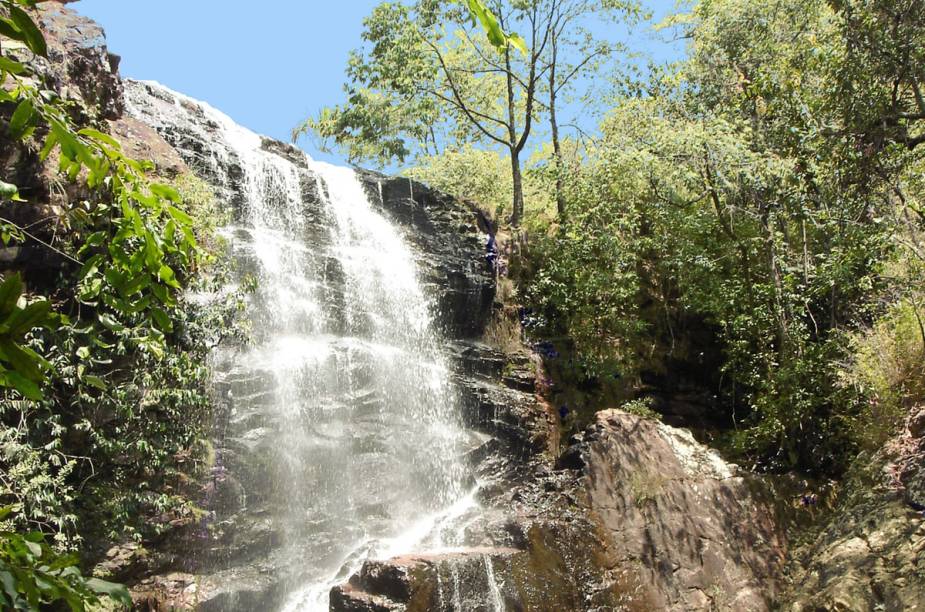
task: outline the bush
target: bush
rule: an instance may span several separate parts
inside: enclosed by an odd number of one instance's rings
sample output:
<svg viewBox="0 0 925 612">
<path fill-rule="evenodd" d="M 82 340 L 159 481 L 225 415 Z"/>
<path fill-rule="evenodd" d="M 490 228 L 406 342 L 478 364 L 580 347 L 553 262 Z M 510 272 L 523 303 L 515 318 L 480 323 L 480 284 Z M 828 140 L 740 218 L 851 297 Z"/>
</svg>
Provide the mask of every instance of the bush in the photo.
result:
<svg viewBox="0 0 925 612">
<path fill-rule="evenodd" d="M 100 598 L 104 597 L 123 608 L 132 606 L 132 601 L 126 589 L 119 585 L 98 579 L 84 577 L 78 569 L 76 556 L 59 554 L 46 544 L 42 532 L 32 532 L 25 534 L 2 532 L 0 536 L 0 604 L 6 610 L 25 610 L 37 612 L 46 609 L 55 604 L 66 604 L 72 612 L 82 612 L 89 606 L 95 606 L 101 603 Z M 0 520 L 5 519 L 12 511 L 12 507 L 0 508 Z"/>
<path fill-rule="evenodd" d="M 843 374 L 842 383 L 855 391 L 862 399 L 860 412 L 853 426 L 856 437 L 864 448 L 875 449 L 900 428 L 910 407 L 925 401 L 925 328 L 923 322 L 925 311 L 917 298 L 900 300 L 869 328 L 853 334 L 851 338 L 853 358 Z"/>
</svg>

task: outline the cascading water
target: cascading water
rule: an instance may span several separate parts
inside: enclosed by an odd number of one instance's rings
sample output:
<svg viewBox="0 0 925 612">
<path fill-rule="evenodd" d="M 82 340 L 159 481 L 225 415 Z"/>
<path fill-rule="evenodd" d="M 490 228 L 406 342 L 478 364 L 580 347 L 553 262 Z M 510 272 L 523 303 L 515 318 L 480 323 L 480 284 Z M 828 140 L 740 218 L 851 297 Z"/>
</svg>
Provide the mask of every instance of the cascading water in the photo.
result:
<svg viewBox="0 0 925 612">
<path fill-rule="evenodd" d="M 238 506 L 270 525 L 273 562 L 254 570 L 277 572 L 281 591 L 272 605 L 289 611 L 326 610 L 329 590 L 357 570 L 365 559 L 462 545 L 461 519 L 476 505 L 472 484 L 460 458 L 467 434 L 458 421 L 456 393 L 432 318 L 432 303 L 420 284 L 413 254 L 399 232 L 373 205 L 355 171 L 300 158 L 301 165 L 264 149 L 260 137 L 240 127 L 218 111 L 150 83 L 145 85 L 144 109 L 129 96 L 129 103 L 150 122 L 162 121 L 176 134 L 174 112 L 198 115 L 185 129 L 197 132 L 193 141 L 224 143 L 204 151 L 197 145 L 191 157 L 205 174 L 228 175 L 230 167 L 240 167 L 238 184 L 227 186 L 239 203 L 238 222 L 224 230 L 242 283 L 251 276 L 257 284 L 247 306 L 254 338 L 250 347 L 228 347 L 216 353 L 217 392 L 228 408 L 227 439 L 220 445 L 219 462 L 235 464 L 242 484 Z M 249 609 L 244 603 L 231 601 L 225 610 Z M 309 200 L 317 222 L 307 224 Z M 152 99 L 164 108 L 152 110 Z"/>
<path fill-rule="evenodd" d="M 416 549 L 428 536 L 434 540 L 428 545 L 442 545 L 436 519 L 464 496 L 464 470 L 458 458 L 463 435 L 456 418 L 454 391 L 449 384 L 449 371 L 434 334 L 428 300 L 421 290 L 411 252 L 393 226 L 370 206 L 366 192 L 353 170 L 312 162 L 334 219 L 330 253 L 343 280 L 339 312 L 329 313 L 326 328 L 314 337 L 324 337 L 320 360 L 314 357 L 308 368 L 298 366 L 298 359 L 290 361 L 286 374 L 298 388 L 312 388 L 300 401 L 302 409 L 292 430 L 309 426 L 284 446 L 301 469 L 302 478 L 293 481 L 308 489 L 308 495 L 290 509 L 314 521 L 320 516 L 336 517 L 345 526 L 354 526 L 358 535 L 341 540 L 341 557 L 332 571 L 293 594 L 286 607 L 287 611 L 326 609 L 329 588 L 348 577 L 366 556 L 387 557 Z"/>
</svg>

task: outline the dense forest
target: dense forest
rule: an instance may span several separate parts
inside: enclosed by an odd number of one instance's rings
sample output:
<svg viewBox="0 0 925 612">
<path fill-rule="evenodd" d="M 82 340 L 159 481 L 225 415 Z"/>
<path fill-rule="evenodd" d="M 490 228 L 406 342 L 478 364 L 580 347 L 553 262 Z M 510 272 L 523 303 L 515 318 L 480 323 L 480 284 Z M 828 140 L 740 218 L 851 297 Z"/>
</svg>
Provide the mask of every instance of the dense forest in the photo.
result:
<svg viewBox="0 0 925 612">
<path fill-rule="evenodd" d="M 658 25 L 634 0 L 417 0 L 381 3 L 364 22 L 363 41 L 345 68 L 345 99 L 295 128 L 294 138 L 310 134 L 359 164 L 391 169 L 478 207 L 490 221 L 489 260 L 498 278 L 500 301 L 486 339 L 501 347 L 526 343 L 543 358 L 550 377 L 545 386 L 566 434 L 578 432 L 603 408 L 620 407 L 657 419 L 678 387 L 695 388 L 699 398 L 690 427 L 725 456 L 753 471 L 838 481 L 861 452 L 876 450 L 900 430 L 925 396 L 925 4 L 917 0 L 703 0 L 687 3 Z M 3 257 L 0 321 L 0 609 L 39 610 L 56 602 L 73 610 L 132 603 L 125 587 L 89 576 L 113 541 L 149 541 L 204 514 L 195 501 L 199 482 L 212 465 L 208 352 L 225 338 L 248 336 L 240 317 L 248 286 L 204 307 L 192 294 L 222 282 L 229 272 L 218 227 L 226 216 L 208 184 L 190 173 L 172 177 L 128 153 L 107 127 L 106 108 L 76 105 L 47 82 L 55 70 L 35 15 L 36 0 L 1 0 L 0 5 L 0 159 L 0 237 Z M 650 28 L 686 43 L 687 57 L 672 65 L 649 63 L 625 45 L 625 32 Z M 31 260 L 25 274 L 10 264 Z"/>
</svg>

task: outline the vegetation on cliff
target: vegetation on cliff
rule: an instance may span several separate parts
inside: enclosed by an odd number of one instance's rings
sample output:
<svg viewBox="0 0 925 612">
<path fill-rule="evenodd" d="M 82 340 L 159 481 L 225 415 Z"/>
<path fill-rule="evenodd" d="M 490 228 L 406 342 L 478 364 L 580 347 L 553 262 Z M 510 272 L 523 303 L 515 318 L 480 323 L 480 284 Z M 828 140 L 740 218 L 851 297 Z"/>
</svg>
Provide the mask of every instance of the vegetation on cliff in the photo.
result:
<svg viewBox="0 0 925 612">
<path fill-rule="evenodd" d="M 200 243 L 213 244 L 201 213 L 211 213 L 209 191 L 193 177 L 154 180 L 154 164 L 131 159 L 112 136 L 101 110 L 65 97 L 60 86 L 43 77 L 41 67 L 49 47 L 34 18 L 35 0 L 4 0 L 0 9 L 0 33 L 5 37 L 0 65 L 0 107 L 3 135 L 3 201 L 0 205 L 0 237 L 6 254 L 41 253 L 41 257 L 16 259 L 3 271 L 0 290 L 0 529 L 0 608 L 37 609 L 56 601 L 78 611 L 106 594 L 128 605 L 127 591 L 110 583 L 81 576 L 76 549 L 91 559 L 110 543 L 150 536 L 178 521 L 194 521 L 197 510 L 189 498 L 188 474 L 196 472 L 208 410 L 205 357 L 226 310 L 209 311 L 190 304 L 182 293 L 192 284 L 209 282 L 197 274 L 212 258 Z M 51 273 L 39 263 L 51 257 Z"/>
<path fill-rule="evenodd" d="M 908 407 L 921 400 L 925 346 L 923 321 L 922 182 L 925 108 L 919 67 L 925 57 L 923 5 L 912 0 L 838 1 L 777 0 L 768 3 L 704 0 L 659 25 L 663 30 L 689 40 L 688 58 L 677 65 L 616 73 L 615 62 L 576 63 L 592 77 L 576 84 L 614 83 L 609 95 L 592 98 L 603 117 L 596 133 L 536 146 L 521 180 L 504 169 L 521 156 L 477 134 L 469 117 L 448 111 L 440 97 L 452 97 L 456 81 L 472 87 L 464 95 L 490 124 L 505 107 L 504 78 L 527 88 L 513 102 L 521 126 L 555 120 L 550 87 L 536 78 L 583 56 L 574 50 L 558 57 L 546 37 L 535 37 L 535 16 L 560 15 L 575 2 L 490 2 L 502 24 L 524 27 L 529 51 L 522 73 L 509 70 L 510 48 L 496 52 L 454 12 L 457 3 L 425 2 L 415 12 L 385 4 L 366 21 L 369 52 L 357 52 L 348 69 L 348 102 L 309 123 L 321 136 L 342 135 L 337 140 L 353 157 L 380 158 L 408 153 L 403 134 L 421 143 L 413 176 L 498 210 L 501 224 L 519 225 L 518 192 L 525 198 L 523 226 L 530 231 L 529 248 L 510 264 L 523 300 L 535 311 L 524 319 L 534 339 L 550 338 L 575 355 L 575 375 L 584 386 L 619 386 L 624 396 L 646 392 L 646 379 L 672 376 L 671 369 L 689 369 L 713 397 L 709 410 L 726 425 L 725 448 L 767 470 L 799 469 L 838 474 L 859 448 L 895 429 Z M 557 34 L 564 39 L 582 38 L 581 19 Z M 427 108 L 398 105 L 403 91 Z M 621 3 L 618 16 L 633 18 L 639 9 Z M 395 29 L 382 11 L 403 10 Z M 419 96 L 420 74 L 426 74 L 429 96 Z M 545 136 L 559 141 L 554 124 Z"/>
</svg>

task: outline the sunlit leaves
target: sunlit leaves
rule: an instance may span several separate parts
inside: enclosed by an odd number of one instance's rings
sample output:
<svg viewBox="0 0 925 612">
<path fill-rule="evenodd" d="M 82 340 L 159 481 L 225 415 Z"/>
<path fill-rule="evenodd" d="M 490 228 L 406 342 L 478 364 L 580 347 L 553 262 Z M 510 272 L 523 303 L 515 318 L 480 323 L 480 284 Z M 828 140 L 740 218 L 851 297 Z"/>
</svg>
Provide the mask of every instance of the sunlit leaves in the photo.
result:
<svg viewBox="0 0 925 612">
<path fill-rule="evenodd" d="M 463 0 L 467 6 L 474 20 L 478 21 L 484 30 L 489 41 L 498 51 L 503 51 L 508 47 L 514 47 L 524 55 L 529 54 L 525 40 L 518 34 L 505 32 L 501 26 L 496 15 L 488 8 L 482 0 Z"/>
<path fill-rule="evenodd" d="M 31 6 L 36 2 L 29 2 L 6 0 L 4 4 L 10 16 L 0 16 L 0 34 L 8 38 L 22 42 L 34 53 L 40 56 L 47 56 L 47 47 L 44 37 L 29 15 L 18 5 Z"/>
<path fill-rule="evenodd" d="M 0 284 L 0 385 L 14 389 L 24 397 L 31 400 L 40 400 L 44 397 L 40 387 L 44 382 L 49 365 L 43 358 L 23 343 L 26 334 L 47 321 L 50 310 L 50 303 L 46 300 L 40 300 L 29 303 L 23 297 L 24 286 L 19 275 L 13 274 L 4 278 Z"/>
<path fill-rule="evenodd" d="M 620 101 L 601 126 L 602 139 L 566 187 L 574 218 L 542 242 L 543 264 L 533 280 L 533 298 L 563 321 L 583 360 L 617 366 L 664 351 L 677 359 L 696 336 L 684 330 L 693 321 L 699 335 L 709 336 L 719 352 L 716 393 L 722 407 L 737 418 L 738 433 L 730 436 L 730 447 L 769 469 L 799 468 L 838 472 L 858 440 L 847 426 L 858 409 L 853 395 L 839 383 L 839 374 L 850 357 L 845 339 L 848 332 L 864 325 L 889 296 L 909 289 L 891 285 L 882 269 L 898 249 L 897 234 L 911 231 L 913 245 L 920 244 L 922 189 L 908 179 L 919 174 L 922 115 L 911 68 L 922 56 L 921 2 L 847 2 L 704 0 L 686 16 L 663 24 L 689 35 L 691 57 L 676 73 L 656 72 L 637 97 Z"/>
</svg>

